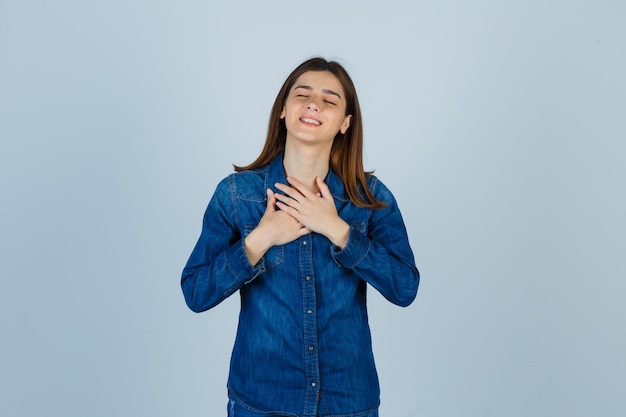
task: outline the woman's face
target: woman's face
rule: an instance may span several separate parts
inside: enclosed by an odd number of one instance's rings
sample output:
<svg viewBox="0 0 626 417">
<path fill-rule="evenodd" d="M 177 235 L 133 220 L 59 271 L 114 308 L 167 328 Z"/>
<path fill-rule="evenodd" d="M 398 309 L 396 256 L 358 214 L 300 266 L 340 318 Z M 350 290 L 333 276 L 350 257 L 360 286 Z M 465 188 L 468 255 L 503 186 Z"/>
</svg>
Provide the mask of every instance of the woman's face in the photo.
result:
<svg viewBox="0 0 626 417">
<path fill-rule="evenodd" d="M 346 115 L 346 103 L 345 94 L 340 82 L 330 71 L 310 71 L 304 73 L 298 78 L 289 92 L 280 117 L 285 120 L 287 132 L 287 140 L 293 140 L 311 143 L 323 143 L 332 145 L 333 140 L 338 132 L 345 133 L 350 125 L 352 119 L 352 115 Z"/>
</svg>

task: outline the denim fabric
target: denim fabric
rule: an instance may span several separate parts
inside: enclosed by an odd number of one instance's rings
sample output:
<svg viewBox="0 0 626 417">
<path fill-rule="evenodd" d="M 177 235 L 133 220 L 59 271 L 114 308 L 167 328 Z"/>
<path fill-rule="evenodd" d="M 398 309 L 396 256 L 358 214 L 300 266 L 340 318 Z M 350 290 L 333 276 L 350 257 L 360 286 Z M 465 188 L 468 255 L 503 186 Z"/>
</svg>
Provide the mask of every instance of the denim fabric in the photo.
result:
<svg viewBox="0 0 626 417">
<path fill-rule="evenodd" d="M 231 174 L 218 185 L 205 213 L 201 235 L 183 271 L 181 284 L 187 305 L 195 312 L 208 310 L 239 290 L 241 299 L 239 324 L 231 359 L 228 390 L 241 406 L 258 414 L 305 417 L 366 416 L 379 405 L 379 384 L 372 351 L 366 304 L 366 284 L 370 284 L 392 303 L 405 307 L 415 299 L 419 277 L 400 212 L 392 193 L 374 175 L 368 176 L 368 186 L 376 198 L 388 204 L 383 210 L 360 209 L 347 198 L 342 180 L 331 170 L 325 180 L 331 191 L 340 217 L 350 225 L 348 244 L 341 250 L 322 235 L 311 233 L 285 245 L 272 247 L 256 265 L 251 265 L 245 253 L 243 239 L 257 225 L 265 210 L 267 188 L 273 188 L 276 182 L 287 184 L 281 157 L 262 169 Z"/>
<path fill-rule="evenodd" d="M 227 417 L 293 417 L 293 414 L 288 414 L 262 413 L 253 411 L 243 406 L 233 398 L 229 398 L 227 409 Z M 354 414 L 349 417 L 379 417 L 378 407 L 377 409 L 364 413 Z"/>
</svg>

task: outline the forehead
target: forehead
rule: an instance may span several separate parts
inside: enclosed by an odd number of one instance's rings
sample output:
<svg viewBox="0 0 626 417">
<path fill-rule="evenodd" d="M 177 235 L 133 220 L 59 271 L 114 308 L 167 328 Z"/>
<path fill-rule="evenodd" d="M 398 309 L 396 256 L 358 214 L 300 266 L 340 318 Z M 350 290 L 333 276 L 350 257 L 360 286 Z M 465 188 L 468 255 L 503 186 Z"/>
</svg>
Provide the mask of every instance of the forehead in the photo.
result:
<svg viewBox="0 0 626 417">
<path fill-rule="evenodd" d="M 309 71 L 302 74 L 297 78 L 292 87 L 292 90 L 300 86 L 305 86 L 310 87 L 313 91 L 330 90 L 340 94 L 344 98 L 344 90 L 339 80 L 335 75 L 328 71 Z"/>
</svg>

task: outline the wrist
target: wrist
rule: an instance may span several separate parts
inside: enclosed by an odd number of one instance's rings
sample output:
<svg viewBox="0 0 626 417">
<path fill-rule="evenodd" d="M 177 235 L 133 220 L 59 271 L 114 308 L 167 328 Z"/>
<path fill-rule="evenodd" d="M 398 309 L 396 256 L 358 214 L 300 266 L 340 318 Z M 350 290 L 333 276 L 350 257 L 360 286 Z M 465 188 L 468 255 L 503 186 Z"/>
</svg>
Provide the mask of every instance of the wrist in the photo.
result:
<svg viewBox="0 0 626 417">
<path fill-rule="evenodd" d="M 252 265 L 256 265 L 263 256 L 267 250 L 271 247 L 265 240 L 262 233 L 255 233 L 256 229 L 250 232 L 244 239 L 244 246 L 246 254 L 249 260 Z"/>
<path fill-rule="evenodd" d="M 332 228 L 330 233 L 327 236 L 332 243 L 336 246 L 342 249 L 346 246 L 348 241 L 350 230 L 350 226 L 346 222 L 341 219 L 337 224 L 337 225 Z"/>
</svg>

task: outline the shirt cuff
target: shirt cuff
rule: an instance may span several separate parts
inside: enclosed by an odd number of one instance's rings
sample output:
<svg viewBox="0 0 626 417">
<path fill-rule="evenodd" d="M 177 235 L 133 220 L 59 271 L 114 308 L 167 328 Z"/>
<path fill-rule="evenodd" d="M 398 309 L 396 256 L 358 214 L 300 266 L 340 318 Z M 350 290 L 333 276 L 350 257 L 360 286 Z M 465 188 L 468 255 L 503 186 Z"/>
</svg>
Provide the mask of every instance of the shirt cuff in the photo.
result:
<svg viewBox="0 0 626 417">
<path fill-rule="evenodd" d="M 335 245 L 332 246 L 332 255 L 336 263 L 340 266 L 348 268 L 353 268 L 359 264 L 366 256 L 369 250 L 371 243 L 370 239 L 367 238 L 364 233 L 351 226 L 349 232 L 348 241 L 345 247 L 342 249 Z"/>
<path fill-rule="evenodd" d="M 245 250 L 243 239 L 239 243 L 232 246 L 226 253 L 226 260 L 229 271 L 233 274 L 239 284 L 243 285 L 248 283 L 255 279 L 257 276 L 265 271 L 265 263 L 263 258 L 254 266 L 250 263 Z"/>
</svg>

